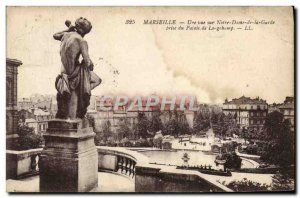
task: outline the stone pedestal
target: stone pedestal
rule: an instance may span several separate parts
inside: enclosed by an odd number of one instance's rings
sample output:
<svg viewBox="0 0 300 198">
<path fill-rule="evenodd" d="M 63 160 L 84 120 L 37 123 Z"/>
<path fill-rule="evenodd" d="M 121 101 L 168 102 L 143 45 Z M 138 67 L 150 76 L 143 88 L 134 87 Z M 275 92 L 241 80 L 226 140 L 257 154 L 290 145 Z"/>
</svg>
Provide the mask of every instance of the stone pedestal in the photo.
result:
<svg viewBox="0 0 300 198">
<path fill-rule="evenodd" d="M 40 175 L 40 192 L 87 192 L 98 186 L 98 154 L 94 142 L 94 138 L 95 134 L 90 126 L 89 128 L 88 119 L 66 120 L 62 120 L 58 119 L 56 120 L 49 121 L 47 133 L 44 134 L 45 142 L 45 146 L 40 157 L 39 165 Z"/>
</svg>

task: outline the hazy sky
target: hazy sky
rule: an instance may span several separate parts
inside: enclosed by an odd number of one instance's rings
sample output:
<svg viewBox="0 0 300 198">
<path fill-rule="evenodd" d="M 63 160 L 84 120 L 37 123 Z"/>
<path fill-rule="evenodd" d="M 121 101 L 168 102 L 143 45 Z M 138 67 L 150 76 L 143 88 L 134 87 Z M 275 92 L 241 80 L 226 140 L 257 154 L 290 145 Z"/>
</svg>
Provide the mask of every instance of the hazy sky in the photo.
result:
<svg viewBox="0 0 300 198">
<path fill-rule="evenodd" d="M 92 31 L 85 38 L 89 45 L 89 53 L 95 65 L 95 72 L 102 78 L 103 83 L 92 92 L 93 95 L 118 94 L 134 95 L 139 94 L 146 95 L 155 93 L 162 95 L 183 94 L 196 95 L 199 102 L 223 102 L 226 97 L 230 98 L 239 97 L 243 95 L 253 97 L 259 96 L 269 102 L 282 102 L 286 96 L 294 94 L 293 42 L 293 20 L 291 8 L 225 8 L 190 7 L 180 8 L 153 8 L 65 7 L 24 7 L 20 8 L 7 8 L 7 57 L 21 60 L 24 64 L 19 68 L 18 81 L 18 97 L 27 97 L 34 93 L 47 94 L 55 94 L 54 81 L 60 70 L 61 63 L 59 53 L 60 42 L 54 40 L 52 36 L 55 32 L 66 29 L 64 22 L 69 18 L 74 24 L 75 19 L 82 16 L 90 20 L 93 26 Z M 254 20 L 275 20 L 275 25 L 257 26 L 251 31 L 176 31 L 166 31 L 165 26 L 155 25 L 143 25 L 143 19 L 168 19 L 180 21 L 186 21 L 190 19 L 203 21 L 224 19 L 235 20 L 247 19 Z M 135 25 L 125 25 L 125 19 L 135 19 Z"/>
</svg>

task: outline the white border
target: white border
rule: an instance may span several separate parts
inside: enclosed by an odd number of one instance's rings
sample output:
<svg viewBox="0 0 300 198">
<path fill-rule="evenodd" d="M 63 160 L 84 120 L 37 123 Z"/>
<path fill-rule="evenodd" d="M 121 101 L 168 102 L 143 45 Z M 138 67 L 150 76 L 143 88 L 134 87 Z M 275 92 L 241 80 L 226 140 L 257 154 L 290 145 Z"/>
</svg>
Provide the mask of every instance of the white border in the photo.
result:
<svg viewBox="0 0 300 198">
<path fill-rule="evenodd" d="M 4 97 L 0 97 L 0 118 L 1 122 L 0 127 L 1 136 L 0 140 L 1 150 L 0 154 L 1 158 L 0 169 L 1 173 L 0 182 L 0 195 L 5 197 L 10 196 L 6 192 L 6 188 L 5 177 L 6 173 L 5 166 L 5 136 L 6 132 L 5 127 L 5 79 L 6 58 L 5 49 L 6 40 L 5 35 L 6 29 L 5 25 L 6 23 L 5 12 L 6 6 L 289 6 L 293 5 L 299 9 L 300 5 L 300 1 L 294 0 L 255 0 L 248 1 L 230 0 L 226 1 L 218 0 L 208 0 L 204 1 L 194 0 L 172 0 L 174 1 L 166 0 L 138 0 L 140 1 L 128 0 L 102 1 L 102 2 L 90 0 L 85 0 L 81 1 L 77 0 L 40 0 L 42 1 L 25 0 L 19 1 L 15 0 L 0 0 L 0 22 L 1 26 L 0 31 L 0 43 L 1 41 L 0 56 L 1 63 L 0 72 L 1 77 L 0 84 L 0 95 Z M 127 195 L 105 195 L 97 194 L 96 196 L 106 197 L 107 196 L 129 196 Z M 257 197 L 264 197 L 268 194 L 253 194 Z M 299 27 L 299 20 L 296 20 L 296 26 Z M 299 143 L 299 134 L 297 134 L 297 143 Z M 63 195 L 51 195 L 57 197 L 63 197 Z M 299 159 L 299 153 L 297 149 L 297 159 Z M 217 197 L 219 195 L 214 193 L 213 197 Z M 296 56 L 299 57 L 299 51 L 298 49 Z M 37 195 L 34 197 L 41 197 L 44 195 Z M 297 76 L 299 76 L 299 68 L 297 71 Z M 299 90 L 299 86 L 297 86 L 297 94 Z M 298 188 L 298 177 L 296 181 Z M 81 194 L 80 197 L 87 196 Z M 156 195 L 161 197 L 166 195 Z M 25 196 L 23 195 L 13 195 L 16 196 Z M 269 194 L 268 196 L 273 196 L 273 194 Z M 299 122 L 297 118 L 297 126 Z M 134 195 L 138 197 L 142 195 Z M 187 195 L 179 195 L 183 197 Z M 229 194 L 230 196 L 234 194 Z"/>
</svg>

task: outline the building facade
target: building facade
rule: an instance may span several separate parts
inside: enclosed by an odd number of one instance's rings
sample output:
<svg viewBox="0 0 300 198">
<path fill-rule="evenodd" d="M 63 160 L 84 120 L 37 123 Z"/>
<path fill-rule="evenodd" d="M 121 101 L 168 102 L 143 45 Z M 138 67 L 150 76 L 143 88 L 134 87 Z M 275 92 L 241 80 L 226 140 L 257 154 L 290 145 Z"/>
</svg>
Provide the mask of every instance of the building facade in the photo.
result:
<svg viewBox="0 0 300 198">
<path fill-rule="evenodd" d="M 17 137 L 18 119 L 17 98 L 17 81 L 18 67 L 23 64 L 22 63 L 21 61 L 14 59 L 7 58 L 6 61 L 6 138 L 8 139 Z"/>
<path fill-rule="evenodd" d="M 283 114 L 284 118 L 284 119 L 288 119 L 292 125 L 293 127 L 294 125 L 294 97 L 286 97 L 285 101 L 284 102 L 279 108 L 280 112 Z"/>
<path fill-rule="evenodd" d="M 237 99 L 232 99 L 232 101 L 225 100 L 223 104 L 223 111 L 225 115 L 231 114 L 232 115 L 236 118 L 237 124 L 242 128 L 252 128 L 259 129 L 264 125 L 266 116 L 267 116 L 268 110 L 268 105 L 265 100 L 263 100 L 258 97 L 254 99 L 252 99 L 248 97 L 243 96 Z"/>
<path fill-rule="evenodd" d="M 19 123 L 33 128 L 35 133 L 42 133 L 47 131 L 48 125 L 49 120 L 53 119 L 55 115 L 50 112 L 49 111 L 38 108 L 31 108 L 27 110 L 23 109 L 18 112 L 19 116 Z"/>
<path fill-rule="evenodd" d="M 121 106 L 117 109 L 114 109 L 114 100 L 108 99 L 103 97 L 93 97 L 94 99 L 90 106 L 88 111 L 88 115 L 94 118 L 95 122 L 95 127 L 97 131 L 101 131 L 103 127 L 109 120 L 111 131 L 112 133 L 117 134 L 120 125 L 124 123 L 125 120 L 128 124 L 128 126 L 131 130 L 137 122 L 138 124 L 138 117 L 141 112 L 146 116 L 146 118 L 150 120 L 153 116 L 159 115 L 160 118 L 163 124 L 165 124 L 172 119 L 177 119 L 178 121 L 187 122 L 189 127 L 193 127 L 193 122 L 196 111 L 192 111 L 187 109 L 188 103 L 186 105 L 186 110 L 177 110 L 180 104 L 178 100 L 174 106 L 176 110 L 176 113 L 174 113 L 174 110 L 170 110 L 170 104 L 166 104 L 164 110 L 159 109 L 161 105 L 160 103 L 154 106 L 147 108 L 146 107 L 147 100 L 142 100 L 141 102 L 142 106 L 140 108 L 136 107 L 129 109 L 129 104 L 131 103 L 130 98 L 128 104 Z"/>
</svg>

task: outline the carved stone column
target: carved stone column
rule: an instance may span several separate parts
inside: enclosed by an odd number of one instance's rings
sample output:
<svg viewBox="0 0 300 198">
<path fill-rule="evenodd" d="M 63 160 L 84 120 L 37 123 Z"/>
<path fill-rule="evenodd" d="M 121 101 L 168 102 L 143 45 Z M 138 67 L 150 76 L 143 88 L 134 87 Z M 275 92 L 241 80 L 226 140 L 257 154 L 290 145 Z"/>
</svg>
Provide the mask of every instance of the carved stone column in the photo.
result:
<svg viewBox="0 0 300 198">
<path fill-rule="evenodd" d="M 39 165 L 40 171 L 40 192 L 87 192 L 98 186 L 98 154 L 94 142 L 94 138 L 95 134 L 90 126 L 89 128 L 88 119 L 64 120 L 57 119 L 55 120 L 49 121 L 47 133 L 44 134 L 45 142 L 45 146 L 40 157 Z"/>
</svg>

